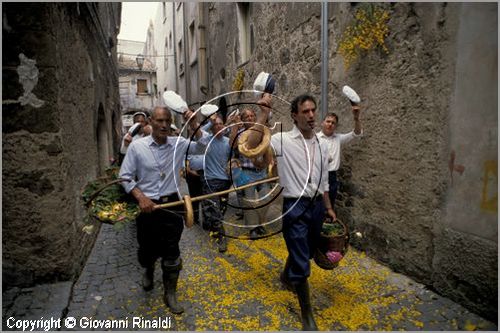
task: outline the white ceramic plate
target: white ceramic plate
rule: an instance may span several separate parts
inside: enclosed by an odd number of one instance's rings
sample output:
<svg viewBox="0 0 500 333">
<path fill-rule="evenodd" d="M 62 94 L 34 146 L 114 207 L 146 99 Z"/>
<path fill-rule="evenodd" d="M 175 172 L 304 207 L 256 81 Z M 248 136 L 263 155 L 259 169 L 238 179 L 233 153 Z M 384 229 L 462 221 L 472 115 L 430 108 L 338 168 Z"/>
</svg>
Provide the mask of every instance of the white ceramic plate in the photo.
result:
<svg viewBox="0 0 500 333">
<path fill-rule="evenodd" d="M 351 101 L 356 104 L 360 102 L 360 98 L 358 94 L 350 87 L 346 85 L 345 85 L 342 90 L 343 94 Z"/>
<path fill-rule="evenodd" d="M 218 111 L 218 106 L 211 104 L 205 104 L 201 106 L 200 109 L 201 114 L 205 116 L 206 117 L 210 117 L 210 116 Z"/>
<path fill-rule="evenodd" d="M 187 103 L 177 94 L 173 91 L 168 90 L 170 91 L 165 91 L 163 94 L 163 98 L 166 105 L 169 108 L 175 112 L 181 114 L 185 113 L 188 109 Z"/>
<path fill-rule="evenodd" d="M 138 133 L 140 129 L 141 123 L 137 123 L 133 124 L 129 129 L 128 132 L 132 137 L 134 136 Z"/>
<path fill-rule="evenodd" d="M 230 117 L 239 115 L 240 112 L 239 109 L 237 109 L 233 111 L 226 117 L 229 118 L 230 118 Z"/>
<path fill-rule="evenodd" d="M 267 80 L 269 76 L 269 74 L 264 72 L 260 72 L 254 82 L 253 89 L 259 91 L 264 91 L 266 86 Z"/>
</svg>

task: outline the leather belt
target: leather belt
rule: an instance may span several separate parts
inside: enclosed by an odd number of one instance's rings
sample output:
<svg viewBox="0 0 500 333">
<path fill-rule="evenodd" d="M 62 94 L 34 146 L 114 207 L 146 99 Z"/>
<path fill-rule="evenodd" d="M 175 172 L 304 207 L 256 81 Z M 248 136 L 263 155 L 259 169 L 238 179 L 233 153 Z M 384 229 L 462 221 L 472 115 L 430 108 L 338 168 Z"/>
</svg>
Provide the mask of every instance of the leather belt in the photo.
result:
<svg viewBox="0 0 500 333">
<path fill-rule="evenodd" d="M 303 196 L 298 198 L 288 197 L 284 198 L 284 200 L 292 201 L 302 200 L 315 201 L 322 200 L 324 195 L 320 194 L 312 198 L 310 197 Z"/>
<path fill-rule="evenodd" d="M 173 193 L 168 195 L 162 196 L 158 199 L 152 199 L 152 201 L 158 204 L 160 204 L 170 202 L 179 201 L 179 197 L 178 197 L 177 193 Z"/>
</svg>

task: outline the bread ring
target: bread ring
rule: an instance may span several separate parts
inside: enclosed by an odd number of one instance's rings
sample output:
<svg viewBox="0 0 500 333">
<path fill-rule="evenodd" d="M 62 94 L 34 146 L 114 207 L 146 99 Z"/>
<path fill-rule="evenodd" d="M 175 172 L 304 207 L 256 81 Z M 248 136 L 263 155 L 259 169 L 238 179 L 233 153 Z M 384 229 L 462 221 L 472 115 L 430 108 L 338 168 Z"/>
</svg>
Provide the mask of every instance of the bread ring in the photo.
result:
<svg viewBox="0 0 500 333">
<path fill-rule="evenodd" d="M 258 125 L 260 126 L 253 126 L 241 134 L 238 139 L 238 148 L 240 153 L 244 156 L 248 158 L 253 158 L 258 157 L 264 154 L 266 150 L 269 146 L 271 138 L 271 131 L 265 126 Z M 263 131 L 263 135 L 261 143 L 257 147 L 249 149 L 246 145 L 247 145 L 248 137 L 251 131 Z"/>
<path fill-rule="evenodd" d="M 194 217 L 193 208 L 191 200 L 191 198 L 189 195 L 185 195 L 183 198 L 185 207 L 185 225 L 187 228 L 191 228 L 194 224 Z"/>
</svg>

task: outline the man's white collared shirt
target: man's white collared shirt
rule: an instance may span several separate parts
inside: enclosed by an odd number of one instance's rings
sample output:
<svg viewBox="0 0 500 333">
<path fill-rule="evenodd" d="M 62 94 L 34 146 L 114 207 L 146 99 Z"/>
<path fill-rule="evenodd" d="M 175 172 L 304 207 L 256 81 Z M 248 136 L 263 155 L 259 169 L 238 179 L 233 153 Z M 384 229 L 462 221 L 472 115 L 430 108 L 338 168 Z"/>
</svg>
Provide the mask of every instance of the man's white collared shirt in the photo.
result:
<svg viewBox="0 0 500 333">
<path fill-rule="evenodd" d="M 293 129 L 288 132 L 277 133 L 271 136 L 271 144 L 277 159 L 277 166 L 280 179 L 280 184 L 283 188 L 282 196 L 286 198 L 292 198 L 307 197 L 312 198 L 327 191 L 329 187 L 328 182 L 328 157 L 326 145 L 315 136 L 311 139 L 305 139 L 297 127 L 294 125 Z"/>
<path fill-rule="evenodd" d="M 340 168 L 341 154 L 341 147 L 342 145 L 351 141 L 356 137 L 360 137 L 364 134 L 362 132 L 358 135 L 352 131 L 348 133 L 342 134 L 337 134 L 335 133 L 330 136 L 327 136 L 321 131 L 316 134 L 320 140 L 325 142 L 327 146 L 329 166 L 328 164 L 328 171 L 336 171 Z"/>
</svg>

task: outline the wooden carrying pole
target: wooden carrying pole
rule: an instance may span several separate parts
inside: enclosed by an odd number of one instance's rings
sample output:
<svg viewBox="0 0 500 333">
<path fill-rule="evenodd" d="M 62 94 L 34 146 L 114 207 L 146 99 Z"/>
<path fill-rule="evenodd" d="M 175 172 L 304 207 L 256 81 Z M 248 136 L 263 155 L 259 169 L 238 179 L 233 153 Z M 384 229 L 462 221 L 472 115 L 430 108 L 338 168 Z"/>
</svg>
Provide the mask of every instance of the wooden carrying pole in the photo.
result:
<svg viewBox="0 0 500 333">
<path fill-rule="evenodd" d="M 279 176 L 268 178 L 251 183 L 234 188 L 218 192 L 203 195 L 192 198 L 190 198 L 191 202 L 195 202 L 213 197 L 222 195 L 241 190 L 257 185 L 280 180 L 279 179 Z M 181 200 L 173 202 L 162 204 L 155 205 L 153 209 L 158 209 L 171 207 L 185 204 L 185 200 Z"/>
</svg>

